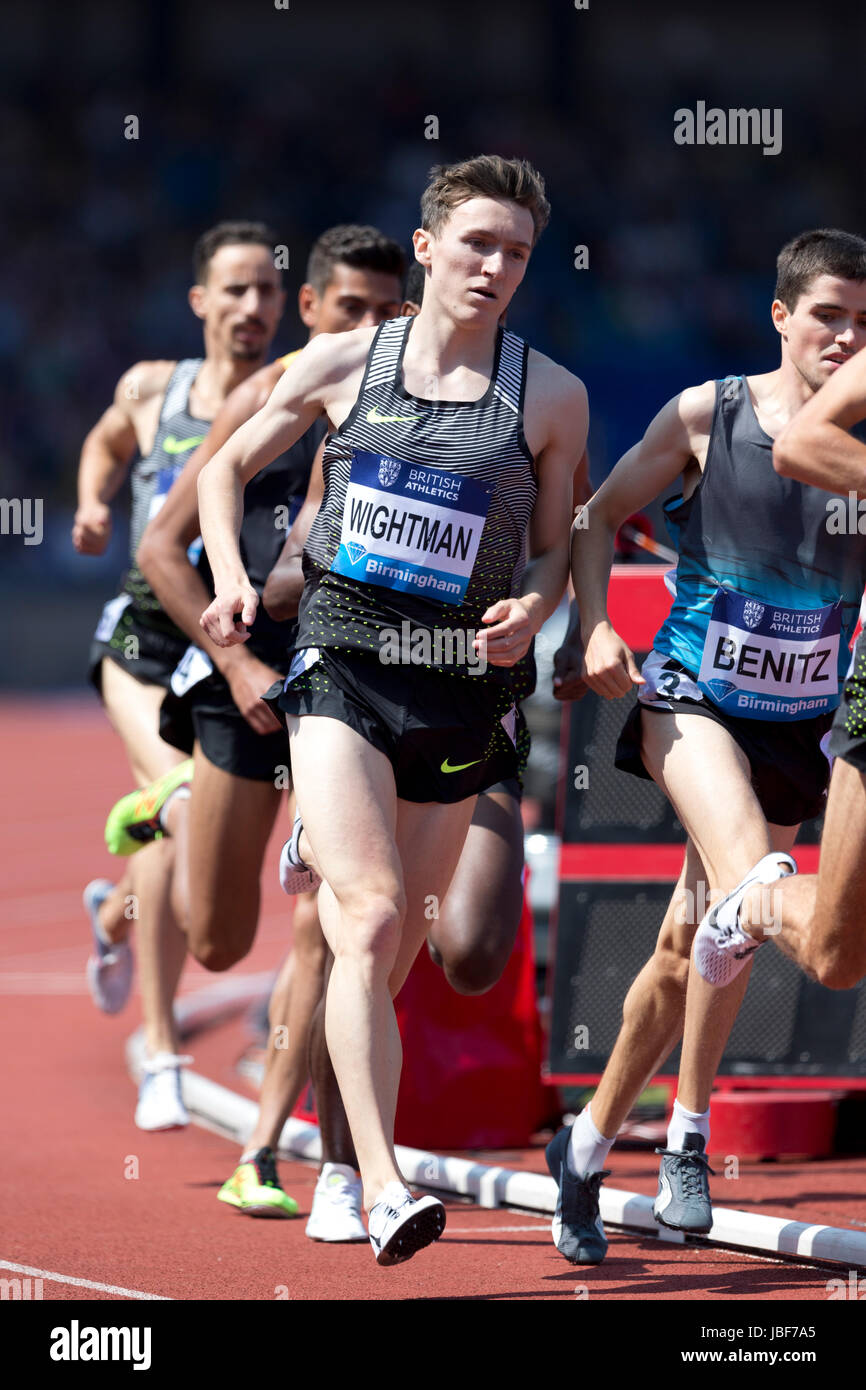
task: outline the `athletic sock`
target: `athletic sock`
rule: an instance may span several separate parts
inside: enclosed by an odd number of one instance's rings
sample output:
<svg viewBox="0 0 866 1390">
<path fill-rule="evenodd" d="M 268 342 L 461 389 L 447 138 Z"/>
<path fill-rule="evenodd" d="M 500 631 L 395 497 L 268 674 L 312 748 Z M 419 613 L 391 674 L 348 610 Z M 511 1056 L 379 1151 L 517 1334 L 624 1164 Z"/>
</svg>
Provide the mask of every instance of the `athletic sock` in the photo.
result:
<svg viewBox="0 0 866 1390">
<path fill-rule="evenodd" d="M 191 794 L 191 788 L 187 785 L 182 785 L 169 794 L 164 803 L 159 813 L 158 820 L 160 827 L 165 833 L 169 833 L 165 817 L 170 806 L 175 798 L 188 799 Z"/>
<path fill-rule="evenodd" d="M 676 1151 L 682 1151 L 684 1143 L 684 1137 L 687 1132 L 696 1132 L 702 1135 L 707 1146 L 709 1142 L 710 1130 L 710 1110 L 700 1113 L 691 1112 L 687 1110 L 675 1098 L 672 1114 L 667 1133 L 667 1148 Z"/>
<path fill-rule="evenodd" d="M 615 1138 L 608 1139 L 599 1133 L 592 1120 L 590 1105 L 588 1103 L 575 1120 L 572 1127 L 567 1152 L 566 1160 L 569 1171 L 576 1176 L 583 1177 L 587 1174 L 601 1171 L 604 1167 Z"/>
</svg>

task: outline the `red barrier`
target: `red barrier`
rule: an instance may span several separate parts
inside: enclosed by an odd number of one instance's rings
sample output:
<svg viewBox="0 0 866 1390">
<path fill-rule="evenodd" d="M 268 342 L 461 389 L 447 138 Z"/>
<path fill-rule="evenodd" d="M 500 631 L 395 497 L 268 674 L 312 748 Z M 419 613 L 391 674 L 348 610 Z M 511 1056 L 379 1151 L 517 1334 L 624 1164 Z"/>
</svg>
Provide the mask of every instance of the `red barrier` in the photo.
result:
<svg viewBox="0 0 866 1390">
<path fill-rule="evenodd" d="M 436 1150 L 525 1147 L 532 1135 L 548 1121 L 557 1120 L 560 1112 L 556 1089 L 541 1082 L 542 1034 L 536 999 L 532 911 L 526 894 L 515 946 L 501 980 L 483 996 L 461 996 L 454 991 L 423 946 L 395 1003 L 404 1055 L 396 1121 L 396 1141 L 409 1146 Z M 311 1087 L 307 1087 L 293 1113 L 299 1119 L 317 1123 Z"/>
<path fill-rule="evenodd" d="M 526 895 L 516 944 L 501 981 L 483 996 L 466 997 L 455 993 L 423 947 L 395 1004 L 404 1048 L 404 1064 L 398 1102 L 396 1132 L 397 1142 L 421 1148 L 446 1149 L 521 1147 L 557 1111 L 557 1093 L 541 1083 L 542 1036 L 536 1001 L 532 913 Z"/>
</svg>

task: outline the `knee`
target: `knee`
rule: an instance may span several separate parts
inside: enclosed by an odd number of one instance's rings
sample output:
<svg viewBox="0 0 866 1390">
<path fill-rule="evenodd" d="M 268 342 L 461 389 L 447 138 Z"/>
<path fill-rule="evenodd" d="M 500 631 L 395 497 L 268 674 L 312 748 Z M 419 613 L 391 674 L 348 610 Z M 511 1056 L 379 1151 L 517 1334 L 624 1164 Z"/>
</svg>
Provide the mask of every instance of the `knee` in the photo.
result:
<svg viewBox="0 0 866 1390">
<path fill-rule="evenodd" d="M 187 935 L 188 948 L 198 963 L 210 972 L 224 972 L 244 958 L 251 948 L 255 932 L 255 921 L 250 925 L 238 920 L 232 920 L 230 932 L 221 929 L 224 925 L 217 915 L 210 914 L 204 915 L 192 912 Z"/>
<path fill-rule="evenodd" d="M 341 919 L 336 957 L 352 957 L 363 962 L 369 967 L 390 971 L 397 957 L 406 907 L 405 899 L 402 892 L 371 892 L 341 903 Z"/>
<path fill-rule="evenodd" d="M 833 953 L 819 955 L 811 962 L 813 977 L 822 985 L 833 990 L 846 990 L 855 988 L 866 973 L 866 963 L 847 954 L 843 956 Z"/>
<path fill-rule="evenodd" d="M 449 984 L 457 993 L 468 996 L 481 995 L 489 990 L 499 981 L 507 963 L 509 952 L 495 941 L 486 936 L 475 943 L 462 942 L 453 950 L 442 949 L 438 960 Z"/>
</svg>

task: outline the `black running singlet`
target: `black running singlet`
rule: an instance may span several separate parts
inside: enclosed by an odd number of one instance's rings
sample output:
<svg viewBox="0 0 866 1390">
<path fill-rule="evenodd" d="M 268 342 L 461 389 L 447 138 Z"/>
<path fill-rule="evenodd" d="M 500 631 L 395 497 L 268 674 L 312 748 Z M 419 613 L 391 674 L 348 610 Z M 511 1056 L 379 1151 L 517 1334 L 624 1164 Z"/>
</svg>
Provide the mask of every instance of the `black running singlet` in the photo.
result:
<svg viewBox="0 0 866 1390">
<path fill-rule="evenodd" d="M 526 533 L 538 490 L 534 464 L 522 430 L 528 346 L 509 331 L 498 330 L 491 379 L 481 399 L 464 403 L 411 396 L 402 383 L 402 360 L 413 319 L 401 318 L 383 322 L 374 337 L 358 397 L 344 424 L 329 437 L 324 454 L 325 496 L 304 550 L 305 588 L 299 615 L 298 647 L 326 647 L 378 651 L 382 629 L 409 630 L 480 629 L 482 615 L 491 604 L 517 593 L 524 565 Z M 490 668 L 487 678 L 508 679 L 504 668 Z M 457 662 L 438 668 L 465 674 L 466 666 Z"/>
</svg>

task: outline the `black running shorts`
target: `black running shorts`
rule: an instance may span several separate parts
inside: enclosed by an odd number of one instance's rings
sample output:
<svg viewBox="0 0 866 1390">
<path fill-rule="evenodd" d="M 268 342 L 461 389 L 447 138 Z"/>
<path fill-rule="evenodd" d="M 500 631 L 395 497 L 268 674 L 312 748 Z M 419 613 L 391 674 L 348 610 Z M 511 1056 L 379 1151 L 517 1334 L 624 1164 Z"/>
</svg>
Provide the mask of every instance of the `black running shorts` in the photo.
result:
<svg viewBox="0 0 866 1390">
<path fill-rule="evenodd" d="M 220 673 L 216 671 L 179 697 L 169 689 L 161 705 L 159 733 L 164 741 L 190 755 L 196 742 L 210 763 L 233 776 L 285 786 L 290 776 L 289 739 L 284 727 L 269 734 L 260 734 L 253 729 L 235 705 L 227 683 Z"/>
<path fill-rule="evenodd" d="M 649 780 L 641 755 L 641 720 L 666 712 L 695 715 L 711 719 L 726 728 L 748 759 L 752 773 L 751 784 L 767 821 L 778 825 L 796 825 L 823 813 L 830 770 L 828 759 L 821 747 L 821 740 L 833 722 L 833 712 L 822 714 L 814 718 L 781 723 L 730 716 L 708 699 L 697 700 L 685 695 L 679 695 L 668 703 L 660 703 L 658 708 L 637 702 L 625 722 L 616 748 L 615 767 Z M 678 662 L 670 658 L 661 669 L 696 679 Z"/>
<path fill-rule="evenodd" d="M 866 629 L 858 638 L 838 709 L 835 714 L 828 748 L 832 757 L 840 757 L 862 773 L 866 773 L 866 639 Z"/>
<path fill-rule="evenodd" d="M 164 631 L 150 626 L 140 617 L 132 601 L 121 606 L 124 595 L 106 604 L 90 648 L 88 674 L 90 682 L 101 697 L 101 662 L 107 657 L 139 681 L 167 689 L 176 666 L 189 645 L 189 639 L 178 631 Z"/>
<path fill-rule="evenodd" d="M 312 665 L 286 680 L 282 692 L 268 691 L 268 700 L 286 715 L 331 717 L 346 724 L 387 757 L 393 766 L 398 797 L 409 802 L 455 803 L 518 775 L 518 756 L 514 741 L 516 713 L 509 684 L 409 665 L 384 665 L 376 654 L 327 648 L 307 653 Z"/>
</svg>

